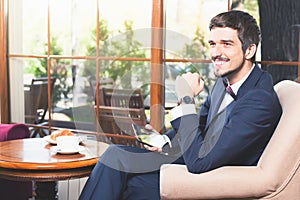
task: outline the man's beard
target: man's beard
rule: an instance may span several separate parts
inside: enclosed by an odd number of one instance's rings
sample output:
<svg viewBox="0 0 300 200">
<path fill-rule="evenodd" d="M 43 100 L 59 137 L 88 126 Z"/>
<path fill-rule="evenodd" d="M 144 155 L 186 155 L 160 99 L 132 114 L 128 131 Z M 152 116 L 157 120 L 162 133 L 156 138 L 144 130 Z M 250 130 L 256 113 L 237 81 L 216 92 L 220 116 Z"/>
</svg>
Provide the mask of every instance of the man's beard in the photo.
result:
<svg viewBox="0 0 300 200">
<path fill-rule="evenodd" d="M 218 75 L 218 74 L 215 69 L 214 74 L 216 77 L 222 77 L 222 78 L 226 77 L 231 76 L 236 73 L 240 71 L 242 68 L 245 62 L 245 59 L 243 59 L 243 61 L 240 65 L 240 66 L 234 69 L 228 71 L 221 75 Z"/>
</svg>

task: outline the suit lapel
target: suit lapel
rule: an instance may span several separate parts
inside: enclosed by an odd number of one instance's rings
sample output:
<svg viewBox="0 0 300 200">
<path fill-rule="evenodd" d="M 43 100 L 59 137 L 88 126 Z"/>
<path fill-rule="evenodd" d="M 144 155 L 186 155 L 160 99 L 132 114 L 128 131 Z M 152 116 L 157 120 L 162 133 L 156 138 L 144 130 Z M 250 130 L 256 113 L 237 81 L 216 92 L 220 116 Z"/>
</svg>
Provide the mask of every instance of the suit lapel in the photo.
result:
<svg viewBox="0 0 300 200">
<path fill-rule="evenodd" d="M 221 104 L 225 94 L 225 91 L 222 79 L 217 79 L 216 85 L 212 91 L 211 96 L 211 101 L 210 110 L 208 118 L 207 125 L 209 125 L 209 124 L 215 116 L 217 116 L 219 108 Z"/>
<path fill-rule="evenodd" d="M 263 73 L 262 71 L 256 63 L 255 66 L 253 70 L 249 76 L 241 86 L 238 91 L 237 95 L 237 99 L 238 99 L 248 92 L 250 90 L 255 87 L 255 86 L 259 81 Z"/>
</svg>

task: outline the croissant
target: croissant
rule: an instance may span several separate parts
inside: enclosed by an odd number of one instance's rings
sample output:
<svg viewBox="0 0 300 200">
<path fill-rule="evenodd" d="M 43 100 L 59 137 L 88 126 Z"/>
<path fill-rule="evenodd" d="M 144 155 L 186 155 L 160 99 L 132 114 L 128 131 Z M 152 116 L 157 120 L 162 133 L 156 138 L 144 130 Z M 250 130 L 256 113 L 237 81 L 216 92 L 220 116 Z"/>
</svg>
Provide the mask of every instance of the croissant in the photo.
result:
<svg viewBox="0 0 300 200">
<path fill-rule="evenodd" d="M 50 138 L 55 141 L 56 141 L 56 138 L 60 136 L 75 136 L 73 135 L 75 134 L 70 131 L 66 129 L 60 129 L 62 130 L 57 130 L 51 133 Z"/>
</svg>

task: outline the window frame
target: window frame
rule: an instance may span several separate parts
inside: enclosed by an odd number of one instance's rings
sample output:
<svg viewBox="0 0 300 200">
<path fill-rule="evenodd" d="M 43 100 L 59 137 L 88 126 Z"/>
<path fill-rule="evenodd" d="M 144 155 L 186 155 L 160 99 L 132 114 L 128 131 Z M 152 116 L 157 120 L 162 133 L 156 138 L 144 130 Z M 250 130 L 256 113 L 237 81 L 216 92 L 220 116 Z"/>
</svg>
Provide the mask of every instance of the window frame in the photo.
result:
<svg viewBox="0 0 300 200">
<path fill-rule="evenodd" d="M 8 0 L 0 0 L 0 68 L 1 72 L 0 77 L 0 90 L 1 94 L 0 101 L 0 117 L 1 123 L 15 123 L 10 120 L 10 96 L 8 72 L 9 66 L 9 58 L 47 58 L 48 72 L 48 80 L 50 80 L 51 73 L 50 75 L 51 59 L 96 59 L 96 74 L 99 74 L 99 60 L 104 59 L 126 61 L 145 61 L 150 62 L 150 71 L 151 69 L 150 78 L 151 83 L 150 96 L 151 96 L 150 105 L 164 105 L 164 95 L 163 86 L 164 77 L 163 67 L 156 67 L 161 66 L 166 62 L 212 63 L 210 60 L 184 59 L 172 59 L 164 58 L 163 45 L 164 40 L 162 30 L 164 30 L 164 0 L 152 0 L 152 31 L 151 36 L 152 40 L 151 43 L 152 45 L 150 58 L 127 58 L 101 57 L 99 53 L 99 28 L 96 29 L 96 55 L 88 57 L 86 56 L 60 56 L 50 55 L 50 7 L 48 4 L 48 31 L 47 35 L 48 41 L 48 55 L 43 56 L 19 54 L 9 54 L 7 44 L 9 39 L 7 34 L 8 20 L 7 21 L 8 13 Z M 164 114 L 163 109 L 156 106 L 151 106 L 150 111 L 151 123 L 153 127 L 159 130 L 163 127 L 164 119 Z M 298 62 L 280 61 L 257 61 L 261 64 L 274 64 L 294 66 L 298 68 L 298 82 L 300 82 L 300 41 L 299 43 Z M 99 21 L 100 17 L 99 12 L 99 1 L 97 1 L 97 27 L 99 27 Z M 50 95 L 48 95 L 48 107 L 49 111 L 51 107 L 51 102 Z M 50 122 L 48 126 L 51 130 L 51 116 L 50 112 L 48 117 Z M 231 0 L 228 0 L 228 4 L 227 9 L 230 10 Z M 48 94 L 51 93 L 50 85 L 48 85 Z M 99 89 L 99 84 L 97 84 L 95 88 Z M 95 103 L 99 103 L 99 99 L 97 99 Z M 162 48 L 153 48 L 158 46 Z M 96 77 L 98 83 L 99 77 Z"/>
</svg>

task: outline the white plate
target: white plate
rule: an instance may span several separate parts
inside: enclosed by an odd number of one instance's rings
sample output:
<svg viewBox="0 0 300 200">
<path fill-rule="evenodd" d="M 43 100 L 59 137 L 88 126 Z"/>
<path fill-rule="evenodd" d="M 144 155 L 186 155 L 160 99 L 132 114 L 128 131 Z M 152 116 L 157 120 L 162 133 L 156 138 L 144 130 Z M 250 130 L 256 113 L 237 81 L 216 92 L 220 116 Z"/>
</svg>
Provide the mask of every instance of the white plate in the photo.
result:
<svg viewBox="0 0 300 200">
<path fill-rule="evenodd" d="M 82 146 L 80 146 L 78 147 L 80 148 L 69 151 L 61 151 L 60 148 L 59 150 L 57 146 L 53 146 L 49 149 L 52 151 L 60 154 L 74 154 L 84 150 L 86 148 Z"/>
<path fill-rule="evenodd" d="M 45 140 L 51 144 L 57 144 L 57 142 L 56 141 L 51 139 L 50 135 L 43 137 Z"/>
</svg>

